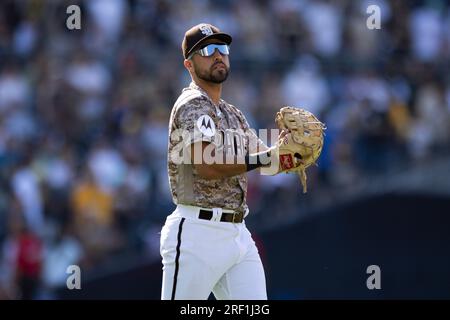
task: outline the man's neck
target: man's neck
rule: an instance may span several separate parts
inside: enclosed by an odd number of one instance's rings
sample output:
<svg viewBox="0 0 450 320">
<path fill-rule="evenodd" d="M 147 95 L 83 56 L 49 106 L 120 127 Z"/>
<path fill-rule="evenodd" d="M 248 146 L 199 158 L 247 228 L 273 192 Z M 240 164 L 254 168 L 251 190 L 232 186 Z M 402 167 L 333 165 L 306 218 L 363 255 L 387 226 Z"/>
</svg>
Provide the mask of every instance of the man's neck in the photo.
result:
<svg viewBox="0 0 450 320">
<path fill-rule="evenodd" d="M 215 105 L 218 105 L 221 97 L 222 85 L 223 84 L 218 84 L 205 81 L 200 79 L 196 79 L 194 82 L 207 93 L 210 99 L 212 100 Z"/>
</svg>

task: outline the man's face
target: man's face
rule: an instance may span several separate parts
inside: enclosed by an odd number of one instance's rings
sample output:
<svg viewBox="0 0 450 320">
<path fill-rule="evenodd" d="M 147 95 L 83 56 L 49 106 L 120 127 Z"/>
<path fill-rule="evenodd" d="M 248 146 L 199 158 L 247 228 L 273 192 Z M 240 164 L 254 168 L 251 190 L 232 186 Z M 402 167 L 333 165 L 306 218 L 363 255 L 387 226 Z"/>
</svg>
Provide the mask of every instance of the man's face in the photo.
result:
<svg viewBox="0 0 450 320">
<path fill-rule="evenodd" d="M 230 65 L 228 55 L 222 55 L 217 49 L 214 54 L 208 57 L 204 57 L 199 54 L 194 54 L 191 59 L 194 69 L 195 74 L 198 78 L 208 82 L 211 82 L 219 84 L 223 82 L 227 79 L 229 72 Z M 204 47 L 205 46 L 212 43 L 217 44 L 223 44 L 216 40 L 212 40 L 205 43 Z"/>
</svg>

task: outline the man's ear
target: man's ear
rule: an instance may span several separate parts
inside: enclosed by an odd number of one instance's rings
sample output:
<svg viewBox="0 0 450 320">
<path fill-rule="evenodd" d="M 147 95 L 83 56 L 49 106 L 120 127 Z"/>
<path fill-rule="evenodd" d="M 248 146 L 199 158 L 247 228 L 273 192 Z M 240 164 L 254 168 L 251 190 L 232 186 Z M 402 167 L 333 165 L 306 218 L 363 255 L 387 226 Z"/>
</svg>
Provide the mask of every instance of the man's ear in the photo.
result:
<svg viewBox="0 0 450 320">
<path fill-rule="evenodd" d="M 192 62 L 191 60 L 186 59 L 185 58 L 184 63 L 185 68 L 189 70 L 190 71 L 192 71 L 193 67 Z"/>
</svg>

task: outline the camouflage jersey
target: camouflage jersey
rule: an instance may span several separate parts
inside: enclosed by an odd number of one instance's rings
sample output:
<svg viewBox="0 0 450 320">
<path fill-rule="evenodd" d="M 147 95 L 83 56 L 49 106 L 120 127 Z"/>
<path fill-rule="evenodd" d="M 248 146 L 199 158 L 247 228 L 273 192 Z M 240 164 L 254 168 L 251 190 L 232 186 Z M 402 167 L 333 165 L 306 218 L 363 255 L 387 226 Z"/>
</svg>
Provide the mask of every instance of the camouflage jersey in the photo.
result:
<svg viewBox="0 0 450 320">
<path fill-rule="evenodd" d="M 266 149 L 265 145 L 250 128 L 243 114 L 235 107 L 222 100 L 216 106 L 208 96 L 206 92 L 193 82 L 188 87 L 184 89 L 174 105 L 170 116 L 169 129 L 168 158 L 168 170 L 170 186 L 174 204 L 180 204 L 191 205 L 206 208 L 218 208 L 229 209 L 245 213 L 247 209 L 246 199 L 247 191 L 247 173 L 221 179 L 207 180 L 200 177 L 190 160 L 191 144 L 203 141 L 212 143 L 219 154 L 223 153 L 230 156 L 243 155 Z"/>
</svg>

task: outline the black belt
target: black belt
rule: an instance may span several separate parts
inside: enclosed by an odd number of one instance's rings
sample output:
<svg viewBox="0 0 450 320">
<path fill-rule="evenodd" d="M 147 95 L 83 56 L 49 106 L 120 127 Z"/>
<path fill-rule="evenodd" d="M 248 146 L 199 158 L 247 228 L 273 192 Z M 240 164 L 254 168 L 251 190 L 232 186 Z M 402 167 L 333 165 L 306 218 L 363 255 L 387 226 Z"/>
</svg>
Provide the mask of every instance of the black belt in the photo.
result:
<svg viewBox="0 0 450 320">
<path fill-rule="evenodd" d="M 228 213 L 222 212 L 222 213 L 220 221 L 223 222 L 241 223 L 243 221 L 244 217 L 244 213 L 242 212 Z M 199 219 L 210 220 L 211 220 L 213 216 L 213 212 L 212 210 L 208 210 L 200 209 L 199 215 Z"/>
</svg>

